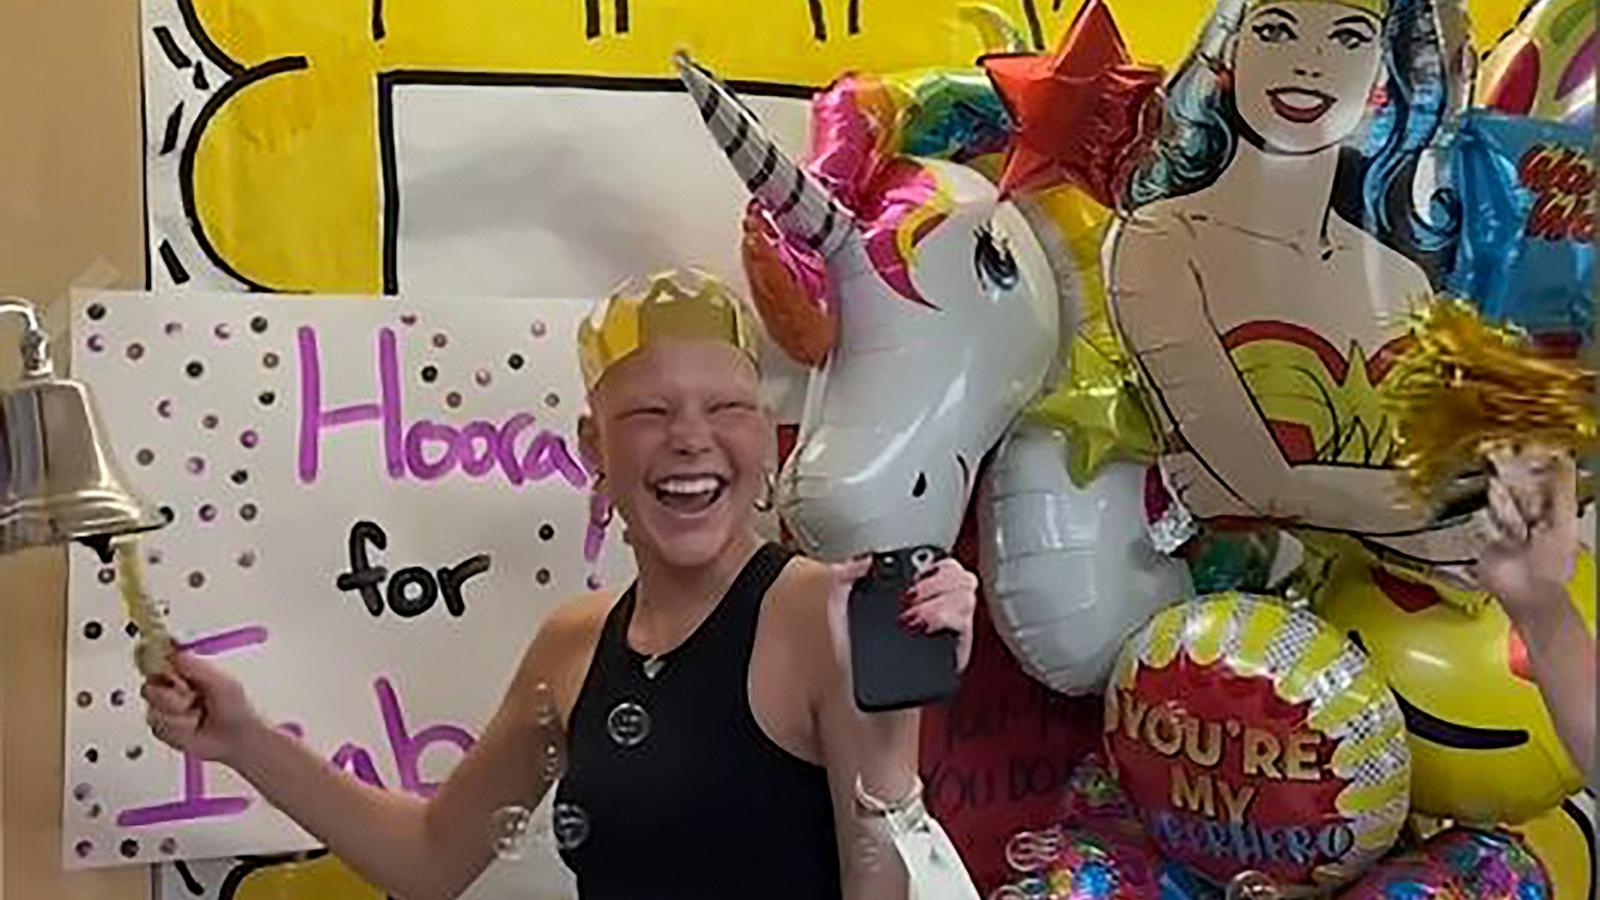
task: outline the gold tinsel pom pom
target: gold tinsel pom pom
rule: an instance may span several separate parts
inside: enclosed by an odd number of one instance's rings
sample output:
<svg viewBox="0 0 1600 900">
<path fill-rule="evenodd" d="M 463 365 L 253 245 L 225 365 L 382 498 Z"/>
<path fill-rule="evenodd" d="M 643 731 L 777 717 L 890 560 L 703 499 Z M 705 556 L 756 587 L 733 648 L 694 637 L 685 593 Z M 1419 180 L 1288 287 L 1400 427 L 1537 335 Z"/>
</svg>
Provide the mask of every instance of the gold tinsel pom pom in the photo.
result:
<svg viewBox="0 0 1600 900">
<path fill-rule="evenodd" d="M 1594 376 L 1572 361 L 1543 354 L 1516 328 L 1490 325 L 1470 303 L 1439 297 L 1415 312 L 1409 346 L 1402 352 L 1389 378 L 1392 384 L 1386 394 L 1394 423 L 1399 465 L 1419 499 L 1436 500 L 1448 482 L 1481 465 L 1486 448 L 1505 443 L 1561 448 L 1580 454 L 1596 446 L 1597 422 L 1592 408 Z"/>
</svg>

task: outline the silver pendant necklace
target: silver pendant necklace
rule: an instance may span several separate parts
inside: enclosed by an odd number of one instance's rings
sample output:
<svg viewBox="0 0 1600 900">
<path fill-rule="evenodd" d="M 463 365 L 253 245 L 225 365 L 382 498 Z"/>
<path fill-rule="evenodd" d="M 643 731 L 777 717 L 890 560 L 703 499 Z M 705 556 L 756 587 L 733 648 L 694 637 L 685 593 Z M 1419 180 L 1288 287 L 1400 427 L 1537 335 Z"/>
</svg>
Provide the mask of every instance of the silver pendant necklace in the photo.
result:
<svg viewBox="0 0 1600 900">
<path fill-rule="evenodd" d="M 666 664 L 666 660 L 660 655 L 651 655 L 642 660 L 642 669 L 644 674 L 648 679 L 653 680 L 657 677 Z"/>
</svg>

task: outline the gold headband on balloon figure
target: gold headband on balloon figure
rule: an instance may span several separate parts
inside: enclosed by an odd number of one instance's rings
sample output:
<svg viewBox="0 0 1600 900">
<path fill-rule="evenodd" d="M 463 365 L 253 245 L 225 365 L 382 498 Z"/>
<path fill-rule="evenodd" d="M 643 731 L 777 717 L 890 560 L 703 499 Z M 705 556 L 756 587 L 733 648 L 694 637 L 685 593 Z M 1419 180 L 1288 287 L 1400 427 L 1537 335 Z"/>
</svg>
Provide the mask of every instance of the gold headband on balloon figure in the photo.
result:
<svg viewBox="0 0 1600 900">
<path fill-rule="evenodd" d="M 738 295 L 715 277 L 696 269 L 674 270 L 626 282 L 601 301 L 579 325 L 578 342 L 581 367 L 587 391 L 592 391 L 609 368 L 636 351 L 661 340 L 708 340 L 726 343 L 742 351 L 755 361 L 758 353 L 758 339 L 752 314 Z"/>
<path fill-rule="evenodd" d="M 1349 7 L 1367 12 L 1381 19 L 1385 17 L 1389 9 L 1389 0 L 1323 0 L 1321 1 Z M 1269 5 L 1277 0 L 1249 0 L 1246 6 L 1246 12 L 1250 13 L 1264 6 Z"/>
</svg>

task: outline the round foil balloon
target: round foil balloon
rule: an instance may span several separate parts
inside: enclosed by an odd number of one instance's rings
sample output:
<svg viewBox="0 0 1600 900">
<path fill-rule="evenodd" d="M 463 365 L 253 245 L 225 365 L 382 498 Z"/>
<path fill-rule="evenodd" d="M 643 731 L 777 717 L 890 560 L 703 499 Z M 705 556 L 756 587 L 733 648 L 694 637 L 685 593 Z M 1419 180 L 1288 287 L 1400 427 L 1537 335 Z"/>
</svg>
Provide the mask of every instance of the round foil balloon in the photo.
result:
<svg viewBox="0 0 1600 900">
<path fill-rule="evenodd" d="M 1055 828 L 1040 832 L 1019 832 L 1009 840 L 1006 851 L 1008 862 L 1022 876 L 992 895 L 992 900 L 1028 900 L 1036 897 L 1066 900 L 1158 900 L 1162 893 L 1161 862 L 1140 834 L 1127 835 L 1110 828 L 1085 827 Z"/>
<path fill-rule="evenodd" d="M 1534 0 L 1516 25 L 1490 52 L 1480 70 L 1478 92 L 1482 104 L 1501 111 L 1592 128 L 1596 86 L 1596 12 L 1593 0 Z"/>
<path fill-rule="evenodd" d="M 1423 582 L 1375 564 L 1360 553 L 1341 559 L 1317 602 L 1317 611 L 1370 652 L 1404 710 L 1412 755 L 1412 807 L 1420 812 L 1480 825 L 1517 823 L 1549 810 L 1582 785 L 1582 776 L 1558 738 L 1530 669 L 1525 645 L 1498 604 L 1483 595 L 1450 598 L 1448 587 Z M 1595 618 L 1595 568 L 1592 554 L 1581 554 L 1568 595 L 1593 634 Z"/>
<path fill-rule="evenodd" d="M 1586 790 L 1563 801 L 1561 805 L 1522 824 L 1507 829 L 1523 838 L 1532 853 L 1540 862 L 1549 879 L 1552 900 L 1593 900 L 1600 860 L 1595 843 L 1597 830 L 1596 801 L 1593 793 Z"/>
<path fill-rule="evenodd" d="M 1512 900 L 1545 900 L 1551 896 L 1546 872 L 1522 839 L 1510 833 L 1452 829 L 1426 842 L 1421 848 L 1381 863 L 1340 896 L 1340 900 Z"/>
<path fill-rule="evenodd" d="M 1225 592 L 1162 611 L 1126 644 L 1106 693 L 1105 738 L 1120 781 L 1145 820 L 1149 832 L 1166 855 L 1224 883 L 1244 869 L 1259 871 L 1291 895 L 1337 886 L 1354 878 L 1393 844 L 1407 816 L 1410 760 L 1399 707 L 1366 655 L 1318 617 L 1263 598 Z"/>
<path fill-rule="evenodd" d="M 1452 871 L 1439 860 L 1419 855 L 1407 855 L 1380 863 L 1349 889 L 1339 894 L 1339 900 L 1471 900 L 1462 894 L 1452 878 Z"/>
</svg>

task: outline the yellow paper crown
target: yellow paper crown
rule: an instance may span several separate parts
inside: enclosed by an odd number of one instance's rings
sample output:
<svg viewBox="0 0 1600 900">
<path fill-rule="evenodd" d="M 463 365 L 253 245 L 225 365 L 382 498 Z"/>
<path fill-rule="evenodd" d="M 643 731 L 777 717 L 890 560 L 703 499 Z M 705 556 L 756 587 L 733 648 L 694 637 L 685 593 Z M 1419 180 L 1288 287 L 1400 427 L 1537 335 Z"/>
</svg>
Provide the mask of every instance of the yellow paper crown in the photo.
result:
<svg viewBox="0 0 1600 900">
<path fill-rule="evenodd" d="M 743 300 L 720 280 L 697 269 L 674 270 L 626 282 L 596 304 L 594 310 L 580 322 L 577 337 L 581 367 L 586 389 L 592 391 L 608 369 L 634 352 L 660 340 L 707 340 L 724 342 L 745 352 L 754 361 L 757 357 L 758 340 L 751 315 Z"/>
</svg>

